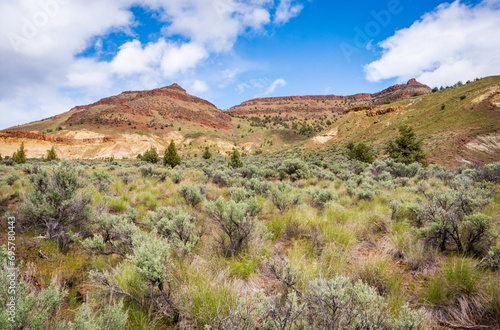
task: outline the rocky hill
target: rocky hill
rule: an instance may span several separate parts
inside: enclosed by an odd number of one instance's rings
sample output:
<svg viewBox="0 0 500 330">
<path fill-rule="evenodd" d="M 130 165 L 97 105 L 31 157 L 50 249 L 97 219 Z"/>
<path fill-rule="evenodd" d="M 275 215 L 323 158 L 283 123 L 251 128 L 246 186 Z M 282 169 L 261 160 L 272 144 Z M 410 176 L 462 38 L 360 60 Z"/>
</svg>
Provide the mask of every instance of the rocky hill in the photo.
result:
<svg viewBox="0 0 500 330">
<path fill-rule="evenodd" d="M 228 110 L 228 113 L 237 116 L 284 113 L 288 114 L 293 113 L 317 116 L 326 111 L 342 113 L 350 109 L 361 108 L 375 106 L 407 98 L 417 94 L 431 94 L 431 88 L 418 82 L 414 79 L 410 79 L 407 84 L 392 86 L 380 92 L 373 94 L 364 93 L 348 96 L 326 95 L 277 97 L 252 99 L 232 108 Z"/>
<path fill-rule="evenodd" d="M 73 127 L 92 127 L 122 129 L 137 129 L 145 131 L 152 131 L 162 129 L 175 123 L 196 123 L 206 127 L 225 130 L 232 128 L 230 117 L 211 103 L 207 101 L 189 94 L 177 84 L 157 89 L 142 91 L 127 91 L 115 96 L 102 99 L 92 104 L 75 107 L 68 112 L 52 118 L 23 126 L 15 127 L 16 131 L 39 131 L 55 129 L 60 126 Z"/>
<path fill-rule="evenodd" d="M 24 141 L 28 157 L 42 157 L 54 145 L 59 157 L 92 159 L 109 157 L 132 158 L 154 146 L 161 156 L 170 141 L 174 140 L 182 157 L 199 157 L 207 146 L 212 153 L 229 154 L 236 147 L 243 153 L 264 152 L 280 152 L 288 148 L 303 153 L 331 150 L 341 154 L 348 142 L 363 142 L 373 147 L 379 157 L 384 157 L 384 145 L 397 134 L 399 125 L 407 124 L 413 127 L 418 136 L 423 138 L 432 163 L 454 166 L 462 165 L 466 162 L 485 162 L 500 161 L 500 76 L 493 76 L 433 93 L 430 88 L 412 79 L 407 84 L 393 86 L 374 94 L 363 93 L 350 96 L 296 96 L 250 100 L 225 112 L 218 109 L 209 102 L 191 95 L 177 85 L 146 91 L 124 92 L 89 105 L 76 107 L 65 113 L 37 122 L 11 128 L 0 132 L 0 154 L 4 156 L 13 154 Z"/>
</svg>

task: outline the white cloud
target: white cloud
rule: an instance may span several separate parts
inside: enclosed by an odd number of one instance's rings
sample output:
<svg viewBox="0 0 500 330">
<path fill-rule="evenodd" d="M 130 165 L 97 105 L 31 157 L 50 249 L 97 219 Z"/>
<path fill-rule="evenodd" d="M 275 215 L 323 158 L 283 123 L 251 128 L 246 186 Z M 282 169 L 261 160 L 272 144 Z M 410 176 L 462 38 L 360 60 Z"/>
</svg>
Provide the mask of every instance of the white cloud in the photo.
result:
<svg viewBox="0 0 500 330">
<path fill-rule="evenodd" d="M 209 90 L 209 88 L 206 82 L 204 81 L 199 80 L 195 80 L 188 89 L 189 92 L 193 94 L 202 93 L 203 93 Z"/>
<path fill-rule="evenodd" d="M 395 35 L 378 44 L 383 48 L 383 53 L 380 59 L 365 66 L 366 78 L 372 82 L 395 77 L 401 81 L 415 77 L 419 80 L 431 86 L 447 85 L 455 83 L 460 80 L 466 80 L 489 75 L 500 74 L 500 39 L 497 34 L 500 29 L 500 0 L 485 0 L 474 6 L 456 1 L 450 4 L 446 3 L 439 6 L 432 12 L 426 14 L 419 20 L 414 23 L 411 27 L 397 31 Z"/>
<path fill-rule="evenodd" d="M 193 43 L 185 43 L 178 47 L 170 45 L 166 50 L 161 63 L 161 68 L 163 73 L 166 78 L 170 78 L 175 77 L 176 74 L 196 67 L 203 59 L 207 58 L 208 54 L 207 50 L 201 45 Z"/>
<path fill-rule="evenodd" d="M 275 6 L 273 0 L 107 0 L 22 0 L 0 2 L 0 84 L 0 113 L 15 112 L 20 123 L 30 119 L 47 117 L 66 111 L 71 107 L 125 90 L 151 88 L 179 79 L 192 81 L 191 91 L 209 91 L 207 80 L 196 76 L 197 70 L 209 71 L 204 64 L 214 64 L 210 60 L 220 55 L 231 56 L 233 47 L 239 36 L 262 31 L 272 21 L 270 12 Z M 133 28 L 140 24 L 129 9 L 133 6 L 140 6 L 148 9 L 158 17 L 163 28 L 151 42 L 141 42 L 144 36 L 135 36 Z M 284 23 L 289 15 L 297 15 L 299 6 L 286 1 L 278 6 L 279 18 L 275 22 Z M 213 68 L 218 73 L 229 70 L 223 81 L 236 81 L 235 75 L 242 72 L 223 64 Z M 108 37 L 112 32 L 122 32 L 137 39 L 114 45 L 120 39 Z M 88 48 L 94 49 L 96 56 L 92 57 L 78 55 Z M 5 128 L 15 122 L 2 118 L 0 122 L 0 128 Z M 217 76 L 214 81 L 224 84 Z M 26 95 L 30 95 L 30 102 L 26 102 Z M 110 53 L 110 49 L 117 49 L 115 53 Z M 101 55 L 108 60 L 98 59 Z"/>
<path fill-rule="evenodd" d="M 286 23 L 291 19 L 299 15 L 303 8 L 303 4 L 293 4 L 292 6 L 292 0 L 280 0 L 280 2 L 276 11 L 274 20 L 276 24 L 282 24 Z"/>
<path fill-rule="evenodd" d="M 273 93 L 276 89 L 276 88 L 285 86 L 286 85 L 286 81 L 284 79 L 280 78 L 273 81 L 273 82 L 267 89 L 265 93 L 265 94 L 269 94 Z"/>
<path fill-rule="evenodd" d="M 257 91 L 256 98 L 260 95 L 268 95 L 274 92 L 277 88 L 285 86 L 287 83 L 284 78 L 279 78 L 271 82 L 268 78 L 260 78 L 256 79 L 250 79 L 249 81 L 238 84 L 235 89 L 240 93 L 242 93 L 252 89 Z"/>
</svg>

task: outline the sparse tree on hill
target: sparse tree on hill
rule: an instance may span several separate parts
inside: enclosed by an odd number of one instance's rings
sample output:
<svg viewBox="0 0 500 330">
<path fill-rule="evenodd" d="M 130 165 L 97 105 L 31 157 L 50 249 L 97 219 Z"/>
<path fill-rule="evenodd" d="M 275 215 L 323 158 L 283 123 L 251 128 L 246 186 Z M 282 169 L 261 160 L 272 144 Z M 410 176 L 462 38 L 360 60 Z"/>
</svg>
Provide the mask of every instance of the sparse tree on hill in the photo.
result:
<svg viewBox="0 0 500 330">
<path fill-rule="evenodd" d="M 412 163 L 417 162 L 423 165 L 423 166 L 427 166 L 428 164 L 427 156 L 423 149 L 423 139 L 417 139 L 415 132 L 414 133 L 413 128 L 407 125 L 403 125 L 399 127 L 400 135 L 394 139 L 389 141 L 386 147 L 386 151 L 388 152 L 390 157 L 397 161 L 408 165 Z"/>
<path fill-rule="evenodd" d="M 26 163 L 27 160 L 24 148 L 24 142 L 22 142 L 18 150 L 13 154 L 12 158 L 15 162 L 19 164 Z"/>
<path fill-rule="evenodd" d="M 55 161 L 59 160 L 56 153 L 54 146 L 53 145 L 51 149 L 47 151 L 47 155 L 45 160 L 48 161 L 57 160 Z"/>
<path fill-rule="evenodd" d="M 233 153 L 230 160 L 228 165 L 233 168 L 239 168 L 243 166 L 243 164 L 241 160 L 240 159 L 240 155 L 237 149 L 233 149 Z"/>
<path fill-rule="evenodd" d="M 165 153 L 164 160 L 164 165 L 167 166 L 167 165 L 173 168 L 176 166 L 181 164 L 181 159 L 176 150 L 174 141 L 172 139 Z"/>
<path fill-rule="evenodd" d="M 206 147 L 204 152 L 202 156 L 203 159 L 209 159 L 213 156 L 212 155 L 209 150 L 209 147 Z"/>
</svg>

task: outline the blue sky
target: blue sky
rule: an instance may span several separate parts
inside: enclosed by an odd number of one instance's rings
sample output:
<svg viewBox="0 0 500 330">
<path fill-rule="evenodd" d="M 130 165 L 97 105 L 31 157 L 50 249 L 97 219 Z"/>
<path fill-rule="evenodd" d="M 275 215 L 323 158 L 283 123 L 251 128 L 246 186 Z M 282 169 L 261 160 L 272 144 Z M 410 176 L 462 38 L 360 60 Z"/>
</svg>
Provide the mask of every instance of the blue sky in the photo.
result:
<svg viewBox="0 0 500 330">
<path fill-rule="evenodd" d="M 319 0 L 42 0 L 4 1 L 0 3 L 0 121 L 0 129 L 45 118 L 126 90 L 140 90 L 162 87 L 177 82 L 192 94 L 209 100 L 223 110 L 255 97 L 319 94 L 347 95 L 362 92 L 376 92 L 396 83 L 404 83 L 413 77 L 433 87 L 500 73 L 500 0 L 442 2 L 438 1 L 397 0 L 342 2 Z"/>
</svg>

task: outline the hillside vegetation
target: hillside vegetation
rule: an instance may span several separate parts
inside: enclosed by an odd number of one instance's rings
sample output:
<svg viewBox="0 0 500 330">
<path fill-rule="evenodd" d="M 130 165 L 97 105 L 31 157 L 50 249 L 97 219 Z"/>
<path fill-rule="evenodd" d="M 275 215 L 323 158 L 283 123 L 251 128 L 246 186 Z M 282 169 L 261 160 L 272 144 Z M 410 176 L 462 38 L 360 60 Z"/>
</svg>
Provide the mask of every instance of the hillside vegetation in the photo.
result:
<svg viewBox="0 0 500 330">
<path fill-rule="evenodd" d="M 0 134 L 0 154 L 11 155 L 24 141 L 28 157 L 42 157 L 53 145 L 61 157 L 74 159 L 133 158 L 154 146 L 162 156 L 171 140 L 175 141 L 179 151 L 186 159 L 201 154 L 207 146 L 214 152 L 228 156 L 235 147 L 242 153 L 271 152 L 286 149 L 318 151 L 332 149 L 343 155 L 349 142 L 362 142 L 374 148 L 376 156 L 384 156 L 383 145 L 396 135 L 401 125 L 409 125 L 423 138 L 429 153 L 431 163 L 455 167 L 470 162 L 489 162 L 500 161 L 500 138 L 498 131 L 500 120 L 500 76 L 481 79 L 430 93 L 430 89 L 416 82 L 406 85 L 397 85 L 377 94 L 359 94 L 351 97 L 323 96 L 273 98 L 249 101 L 226 112 L 218 109 L 208 102 L 189 95 L 177 85 L 151 91 L 123 93 L 88 106 L 80 107 L 46 120 L 9 129 Z"/>
</svg>

